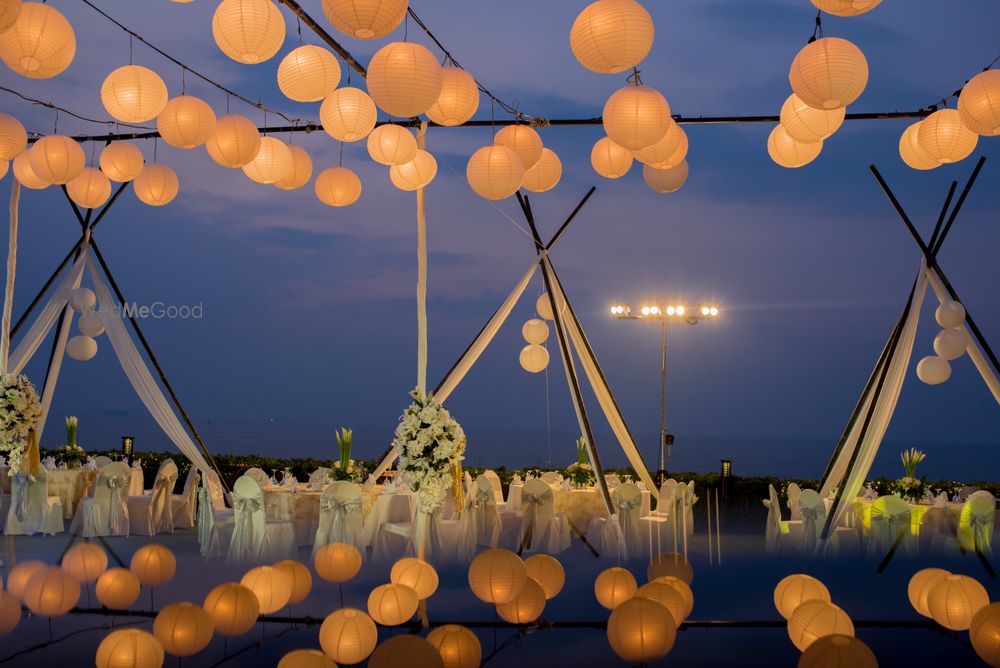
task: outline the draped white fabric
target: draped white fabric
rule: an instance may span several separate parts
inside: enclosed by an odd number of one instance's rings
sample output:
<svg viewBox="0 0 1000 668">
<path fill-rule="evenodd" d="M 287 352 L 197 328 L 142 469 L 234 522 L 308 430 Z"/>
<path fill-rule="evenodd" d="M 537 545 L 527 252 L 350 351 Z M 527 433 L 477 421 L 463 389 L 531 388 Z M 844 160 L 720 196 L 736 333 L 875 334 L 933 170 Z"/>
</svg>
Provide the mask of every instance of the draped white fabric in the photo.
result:
<svg viewBox="0 0 1000 668">
<path fill-rule="evenodd" d="M 320 548 L 331 543 L 347 543 L 355 546 L 361 555 L 365 555 L 366 549 L 365 533 L 363 523 L 361 488 L 351 482 L 338 480 L 326 488 L 320 498 L 319 517 L 318 527 L 315 535 L 313 553 L 313 558 Z"/>
<path fill-rule="evenodd" d="M 47 484 L 46 473 L 44 468 L 38 476 L 30 476 L 24 473 L 16 473 L 12 480 L 11 506 L 8 513 L 5 531 L 8 535 L 29 535 L 37 533 L 54 534 L 63 532 L 63 510 L 59 497 L 49 497 L 47 493 Z"/>
<path fill-rule="evenodd" d="M 172 494 L 178 474 L 178 469 L 172 461 L 166 460 L 159 470 L 156 477 L 150 494 L 141 496 L 129 496 L 128 501 L 129 516 L 131 531 L 134 534 L 150 536 L 166 532 L 172 533 L 174 528 L 173 519 Z"/>
<path fill-rule="evenodd" d="M 20 192 L 20 184 L 15 178 L 11 182 L 8 254 L 6 268 L 6 276 L 5 295 L 2 314 L 0 318 L 0 373 L 7 373 L 9 352 L 11 319 L 16 271 L 17 240 L 18 224 L 18 212 Z"/>
</svg>

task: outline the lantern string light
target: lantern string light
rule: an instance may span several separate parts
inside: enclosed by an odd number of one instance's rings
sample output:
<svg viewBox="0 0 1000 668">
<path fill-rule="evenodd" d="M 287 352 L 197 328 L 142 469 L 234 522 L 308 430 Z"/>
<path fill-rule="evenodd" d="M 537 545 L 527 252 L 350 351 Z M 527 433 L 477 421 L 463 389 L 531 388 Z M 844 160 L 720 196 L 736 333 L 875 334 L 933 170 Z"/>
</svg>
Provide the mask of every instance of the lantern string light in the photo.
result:
<svg viewBox="0 0 1000 668">
<path fill-rule="evenodd" d="M 965 84 L 969 83 L 970 79 L 966 79 L 963 84 L 959 89 L 954 91 L 947 96 L 936 101 L 921 108 L 921 110 L 928 110 L 932 112 L 938 110 L 940 106 L 947 107 L 948 99 L 953 98 L 958 98 Z M 978 73 L 988 71 L 1000 61 L 1000 54 L 994 60 L 981 69 Z"/>
</svg>

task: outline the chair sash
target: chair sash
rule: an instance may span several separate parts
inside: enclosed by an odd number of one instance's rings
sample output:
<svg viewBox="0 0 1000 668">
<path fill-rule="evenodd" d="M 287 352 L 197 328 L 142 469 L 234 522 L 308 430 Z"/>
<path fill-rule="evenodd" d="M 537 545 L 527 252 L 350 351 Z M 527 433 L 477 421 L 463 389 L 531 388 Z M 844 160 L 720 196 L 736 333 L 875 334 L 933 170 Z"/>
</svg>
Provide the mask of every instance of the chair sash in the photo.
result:
<svg viewBox="0 0 1000 668">
<path fill-rule="evenodd" d="M 37 496 L 36 490 L 38 482 L 36 477 L 28 475 L 22 472 L 17 472 L 13 477 L 11 507 L 17 520 L 22 523 L 27 522 L 29 518 L 32 518 L 32 510 L 33 502 Z M 41 508 L 38 511 L 43 512 Z"/>
<path fill-rule="evenodd" d="M 264 537 L 265 525 L 262 495 L 256 496 L 234 496 L 234 502 L 235 524 L 231 542 L 227 555 L 227 561 L 247 561 L 255 558 L 261 553 Z"/>
<path fill-rule="evenodd" d="M 198 511 L 197 520 L 199 545 L 200 543 L 202 556 L 206 556 L 214 519 L 213 512 L 213 506 L 211 500 L 211 494 L 208 481 L 203 481 L 198 490 Z"/>
<path fill-rule="evenodd" d="M 347 525 L 348 517 L 353 514 L 362 512 L 362 503 L 360 498 L 340 500 L 325 495 L 320 502 L 320 525 L 329 526 L 328 542 L 352 542 L 347 535 Z"/>
<path fill-rule="evenodd" d="M 626 498 L 618 491 L 626 487 L 620 484 L 612 493 L 612 500 L 617 512 L 617 523 L 620 530 L 620 537 L 625 559 L 629 559 L 629 550 L 637 551 L 640 545 L 630 543 L 641 541 L 642 537 L 640 526 L 640 514 L 642 502 L 642 496 L 641 492 L 631 498 Z"/>
<path fill-rule="evenodd" d="M 801 507 L 800 500 L 802 491 L 797 483 L 789 483 L 787 490 L 787 503 L 791 520 L 805 519 L 801 516 Z"/>
<path fill-rule="evenodd" d="M 521 546 L 525 549 L 531 549 L 535 534 L 545 529 L 547 525 L 555 515 L 554 506 L 554 497 L 552 489 L 541 492 L 522 491 L 523 524 Z"/>
<path fill-rule="evenodd" d="M 782 532 L 781 511 L 780 504 L 777 493 L 773 485 L 769 485 L 769 498 L 762 501 L 768 509 L 768 513 L 765 530 L 765 547 L 767 552 L 772 554 L 778 552 L 780 536 Z"/>
<path fill-rule="evenodd" d="M 995 516 L 995 502 L 992 496 L 986 497 L 973 497 L 964 504 L 960 515 L 958 536 L 959 544 L 965 549 L 987 554 L 991 552 L 992 535 L 994 530 Z"/>
<path fill-rule="evenodd" d="M 826 514 L 822 501 L 819 506 L 805 507 L 800 507 L 800 513 L 803 523 L 803 548 L 807 551 L 812 550 L 816 543 L 818 526 L 824 522 Z"/>
<path fill-rule="evenodd" d="M 910 533 L 911 513 L 908 505 L 897 496 L 880 497 L 871 507 L 871 531 L 872 535 L 870 547 L 885 553 L 890 548 L 901 535 L 903 544 L 907 544 L 907 537 Z"/>
<path fill-rule="evenodd" d="M 102 483 L 99 479 L 98 484 L 106 487 L 109 491 L 108 526 L 109 532 L 113 535 L 127 535 L 129 527 L 127 500 L 131 479 L 131 472 L 123 474 L 105 476 Z"/>
</svg>

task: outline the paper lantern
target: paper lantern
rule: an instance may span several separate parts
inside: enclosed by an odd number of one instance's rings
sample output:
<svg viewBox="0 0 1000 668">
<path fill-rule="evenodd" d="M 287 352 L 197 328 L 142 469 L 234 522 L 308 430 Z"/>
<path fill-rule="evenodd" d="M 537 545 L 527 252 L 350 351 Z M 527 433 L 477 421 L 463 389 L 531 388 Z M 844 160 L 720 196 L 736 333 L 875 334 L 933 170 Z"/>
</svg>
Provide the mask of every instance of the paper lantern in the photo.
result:
<svg viewBox="0 0 1000 668">
<path fill-rule="evenodd" d="M 139 581 L 130 570 L 123 568 L 113 568 L 104 572 L 98 579 L 95 586 L 96 597 L 101 604 L 108 608 L 116 610 L 128 609 L 138 598 L 141 590 Z"/>
<path fill-rule="evenodd" d="M 157 128 L 163 140 L 169 145 L 177 148 L 190 149 L 203 145 L 215 132 L 217 120 L 214 112 L 208 104 L 199 98 L 187 95 L 182 95 L 169 100 L 157 118 Z"/>
<path fill-rule="evenodd" d="M 415 592 L 419 600 L 425 600 L 434 594 L 438 587 L 439 581 L 438 575 L 434 568 L 427 562 L 417 558 L 407 557 L 396 561 L 390 571 L 390 582 L 406 586 Z"/>
<path fill-rule="evenodd" d="M 693 581 L 693 569 L 691 565 L 684 556 L 677 553 L 658 553 L 651 561 L 647 569 L 647 580 L 651 581 L 664 576 L 671 576 L 682 580 L 685 584 L 690 585 Z"/>
<path fill-rule="evenodd" d="M 671 119 L 668 130 L 663 137 L 652 145 L 634 152 L 634 157 L 644 164 L 658 168 L 667 168 L 676 166 L 685 159 L 688 149 L 688 140 L 686 134 L 680 126 Z"/>
<path fill-rule="evenodd" d="M 326 49 L 313 45 L 304 45 L 290 51 L 282 60 L 277 71 L 277 83 L 283 94 L 290 99 L 299 102 L 315 102 L 323 99 L 335 90 L 340 80 L 341 72 L 340 64 L 332 53 Z"/>
<path fill-rule="evenodd" d="M 948 570 L 937 568 L 925 568 L 915 573 L 911 578 L 908 584 L 907 591 L 908 599 L 915 611 L 925 617 L 932 617 L 928 605 L 928 599 L 931 589 L 945 577 L 951 574 Z"/>
<path fill-rule="evenodd" d="M 1000 135 L 1000 70 L 987 70 L 976 75 L 967 82 L 960 93 L 957 106 L 962 122 L 972 131 L 984 136 L 995 136 Z"/>
<path fill-rule="evenodd" d="M 298 561 L 289 559 L 280 561 L 274 564 L 274 568 L 285 574 L 285 576 L 291 584 L 291 591 L 289 599 L 289 605 L 301 602 L 307 598 L 312 588 L 312 576 L 309 570 L 305 565 Z"/>
<path fill-rule="evenodd" d="M 899 145 L 899 149 L 900 155 L 905 164 L 914 169 L 921 170 L 928 170 L 933 169 L 943 164 L 934 158 L 925 150 L 919 145 L 918 136 L 920 121 L 912 124 L 905 129 L 900 138 Z"/>
<path fill-rule="evenodd" d="M 694 595 L 689 585 L 679 578 L 672 576 L 661 576 L 651 580 L 651 582 L 669 585 L 679 594 L 684 604 L 682 619 L 687 619 L 690 615 L 693 609 L 694 601 Z"/>
<path fill-rule="evenodd" d="M 285 654 L 278 663 L 277 668 L 337 668 L 337 664 L 319 650 L 307 649 L 298 649 Z"/>
<path fill-rule="evenodd" d="M 969 630 L 970 640 L 976 653 L 985 663 L 994 668 L 1000 668 L 1000 603 L 993 603 L 982 608 L 973 616 Z"/>
<path fill-rule="evenodd" d="M 443 668 L 444 665 L 440 655 L 434 646 L 422 638 L 410 635 L 404 635 L 390 638 L 377 647 L 367 663 L 368 668 L 398 668 L 403 665 L 409 668 Z"/>
<path fill-rule="evenodd" d="M 465 627 L 458 625 L 448 624 L 433 629 L 427 636 L 427 641 L 437 649 L 445 668 L 479 668 L 482 657 L 481 643 L 474 633 Z"/>
<path fill-rule="evenodd" d="M 392 124 L 387 124 L 374 129 L 367 137 L 367 147 L 369 155 L 375 162 L 385 165 L 397 165 L 414 160 L 417 150 L 417 143 L 414 137 L 406 128 Z"/>
<path fill-rule="evenodd" d="M 938 306 L 935 312 L 935 318 L 937 323 L 943 328 L 948 329 L 957 327 L 963 323 L 966 315 L 965 310 L 961 303 L 951 300 L 947 300 Z"/>
<path fill-rule="evenodd" d="M 845 17 L 855 16 L 869 11 L 881 3 L 882 0 L 811 0 L 813 5 L 819 9 L 833 15 Z"/>
<path fill-rule="evenodd" d="M 32 189 L 43 189 L 52 184 L 37 175 L 31 165 L 30 158 L 31 150 L 26 150 L 13 159 L 12 166 L 14 176 L 22 186 Z"/>
<path fill-rule="evenodd" d="M 364 660 L 372 653 L 377 643 L 377 628 L 372 619 L 362 611 L 351 608 L 342 608 L 327 616 L 321 626 L 319 634 L 320 644 L 325 654 L 340 664 L 357 664 Z"/>
<path fill-rule="evenodd" d="M 506 146 L 515 152 L 520 159 L 525 170 L 531 169 L 541 157 L 543 149 L 543 143 L 538 133 L 532 128 L 526 125 L 509 125 L 497 132 L 494 138 L 494 144 Z"/>
<path fill-rule="evenodd" d="M 863 91 L 868 81 L 868 65 L 864 55 L 853 43 L 838 37 L 819 38 L 803 47 L 794 58 L 789 71 L 789 79 L 793 93 L 807 105 L 827 110 L 845 107 L 855 101 Z"/>
<path fill-rule="evenodd" d="M 100 314 L 94 311 L 90 311 L 81 315 L 78 321 L 78 327 L 81 333 L 85 336 L 92 337 L 96 337 L 104 333 L 105 328 L 102 320 Z"/>
<path fill-rule="evenodd" d="M 608 621 L 607 634 L 612 649 L 620 658 L 631 664 L 645 664 L 664 657 L 673 647 L 676 637 L 676 624 L 665 607 L 647 598 L 635 597 L 622 603 L 613 610 Z"/>
<path fill-rule="evenodd" d="M 427 111 L 436 101 L 441 90 L 442 80 L 441 68 L 433 54 L 423 45 L 406 42 L 393 42 L 379 49 L 369 62 L 366 80 L 369 93 L 377 106 L 392 116 L 407 118 L 417 116 Z"/>
<path fill-rule="evenodd" d="M 793 138 L 789 135 L 783 126 L 779 124 L 774 127 L 767 140 L 767 149 L 770 156 L 775 163 L 785 168 L 796 168 L 804 166 L 814 160 L 821 153 L 823 142 L 806 143 Z"/>
<path fill-rule="evenodd" d="M 522 186 L 532 192 L 545 192 L 556 186 L 561 179 L 562 169 L 562 164 L 557 154 L 550 149 L 543 147 L 542 155 L 532 168 L 525 171 Z"/>
<path fill-rule="evenodd" d="M 468 572 L 469 585 L 476 597 L 487 603 L 500 604 L 514 600 L 524 586 L 527 578 L 524 562 L 514 553 L 501 548 L 492 548 L 479 553 L 470 564 Z"/>
<path fill-rule="evenodd" d="M 669 106 L 663 95 L 651 87 L 640 85 L 630 85 L 618 90 L 609 97 L 603 109 L 603 126 L 606 133 L 612 140 L 629 151 L 636 151 L 652 145 L 663 137 L 669 128 L 672 120 Z"/>
<path fill-rule="evenodd" d="M 819 638 L 836 634 L 854 637 L 854 627 L 850 619 L 842 609 L 828 601 L 820 600 L 811 600 L 803 603 L 796 608 L 789 619 L 787 628 L 790 639 L 797 648 L 803 652 L 815 641 Z"/>
<path fill-rule="evenodd" d="M 288 177 L 292 173 L 293 165 L 293 158 L 287 144 L 280 140 L 273 137 L 265 136 L 261 138 L 260 148 L 255 158 L 242 167 L 244 174 L 253 181 L 264 184 L 270 184 L 280 179 Z"/>
<path fill-rule="evenodd" d="M 538 373 L 544 370 L 547 366 L 549 362 L 549 353 L 543 346 L 535 344 L 528 344 L 522 348 L 519 354 L 519 362 L 522 368 L 530 373 Z"/>
<path fill-rule="evenodd" d="M 494 145 L 480 148 L 471 157 L 467 165 L 466 175 L 471 188 L 479 196 L 492 200 L 500 200 L 512 195 L 520 188 L 524 175 L 524 168 L 520 159 L 514 151 L 503 145 Z"/>
<path fill-rule="evenodd" d="M 951 163 L 959 161 L 971 154 L 978 142 L 978 135 L 964 124 L 958 111 L 954 109 L 940 109 L 921 121 L 917 131 L 917 140 L 920 147 L 932 158 L 942 163 Z"/>
<path fill-rule="evenodd" d="M 948 361 L 935 355 L 925 357 L 918 362 L 916 369 L 917 376 L 923 382 L 929 385 L 935 385 L 947 381 L 951 374 L 951 368 Z"/>
<path fill-rule="evenodd" d="M 939 624 L 953 631 L 969 630 L 973 615 L 990 603 L 987 591 L 977 580 L 963 575 L 949 574 L 938 580 L 930 590 L 927 600 L 927 606 L 932 618 Z"/>
<path fill-rule="evenodd" d="M 517 624 L 525 624 L 533 622 L 541 615 L 547 599 L 545 593 L 540 584 L 533 579 L 528 577 L 519 594 L 511 601 L 496 606 L 497 612 L 501 618 L 510 623 Z"/>
<path fill-rule="evenodd" d="M 545 320 L 554 320 L 549 294 L 544 292 L 536 299 L 535 306 L 536 312 Z M 565 314 L 566 310 L 565 298 L 561 297 L 557 300 L 559 308 L 561 314 Z"/>
<path fill-rule="evenodd" d="M 350 142 L 357 141 L 367 136 L 374 127 L 377 113 L 375 104 L 368 94 L 356 88 L 347 87 L 336 90 L 325 98 L 321 105 L 319 115 L 324 130 L 337 141 Z"/>
<path fill-rule="evenodd" d="M 297 189 L 305 185 L 311 179 L 313 167 L 312 161 L 307 151 L 298 146 L 292 145 L 287 145 L 291 155 L 291 167 L 284 176 L 274 181 L 273 185 L 283 190 L 292 190 Z"/>
<path fill-rule="evenodd" d="M 677 590 L 668 584 L 654 581 L 646 584 L 638 588 L 635 595 L 641 597 L 647 598 L 656 602 L 664 606 L 670 613 L 672 619 L 677 627 L 685 618 L 686 603 Z"/>
<path fill-rule="evenodd" d="M 689 171 L 688 164 L 685 159 L 678 166 L 662 169 L 655 168 L 649 165 L 643 165 L 643 177 L 645 182 L 649 188 L 658 193 L 665 194 L 674 192 L 680 189 L 687 180 Z"/>
<path fill-rule="evenodd" d="M 17 74 L 34 79 L 45 79 L 57 76 L 71 64 L 75 55 L 76 46 L 75 35 L 71 24 L 62 14 L 50 5 L 34 2 L 24 2 L 14 24 L 8 30 L 0 32 L 0 59 Z"/>
<path fill-rule="evenodd" d="M 591 164 L 597 174 L 606 178 L 618 178 L 626 174 L 631 167 L 634 159 L 631 152 L 618 144 L 608 137 L 603 137 L 594 144 L 591 151 Z"/>
<path fill-rule="evenodd" d="M 22 0 L 0 0 L 0 34 L 13 26 L 21 12 Z"/>
<path fill-rule="evenodd" d="M 585 8 L 575 19 L 570 32 L 570 45 L 575 58 L 588 70 L 599 73 L 619 73 L 635 67 L 650 51 L 654 37 L 654 27 L 652 19 L 643 6 L 633 0 L 597 0 Z"/>
<path fill-rule="evenodd" d="M 91 337 L 83 335 L 79 335 L 71 338 L 67 341 L 66 348 L 66 354 L 72 359 L 76 361 L 88 361 L 94 357 L 98 351 L 98 347 L 96 341 Z"/>
<path fill-rule="evenodd" d="M 276 54 L 284 41 L 286 26 L 280 11 L 271 0 L 223 0 L 216 9 L 212 21 L 212 31 L 216 43 L 223 53 L 239 63 L 254 64 L 266 61 Z"/>
<path fill-rule="evenodd" d="M 217 120 L 215 133 L 205 142 L 206 150 L 213 161 L 224 167 L 231 168 L 236 168 L 244 166 L 255 158 L 260 148 L 261 142 L 261 136 L 255 125 L 244 116 L 233 114 L 222 117 Z"/>
<path fill-rule="evenodd" d="M 77 604 L 80 594 L 80 581 L 63 569 L 56 567 L 47 567 L 35 571 L 28 580 L 23 591 L 23 600 L 26 607 L 33 612 L 40 615 L 50 617 L 64 615 Z"/>
<path fill-rule="evenodd" d="M 91 289 L 84 287 L 78 287 L 71 290 L 67 298 L 68 303 L 73 310 L 78 313 L 84 313 L 94 308 L 96 301 L 96 295 Z"/>
<path fill-rule="evenodd" d="M 406 622 L 415 615 L 419 602 L 416 592 L 407 586 L 391 583 L 378 586 L 370 593 L 367 603 L 368 614 L 378 623 L 387 626 L 395 626 Z"/>
<path fill-rule="evenodd" d="M 444 126 L 458 126 L 471 119 L 478 109 L 480 92 L 475 79 L 467 72 L 460 68 L 452 66 L 441 67 L 441 88 L 436 101 L 425 113 L 432 122 Z"/>
<path fill-rule="evenodd" d="M 323 170 L 317 177 L 313 186 L 318 199 L 325 204 L 336 207 L 349 206 L 358 200 L 362 191 L 362 185 L 360 180 L 354 172 L 344 167 L 334 167 Z"/>
<path fill-rule="evenodd" d="M 522 337 L 530 344 L 541 344 L 545 342 L 549 335 L 549 329 L 545 321 L 541 319 L 534 318 L 525 322 L 522 328 Z M 544 557 L 548 555 L 537 555 L 535 556 Z M 559 565 L 559 570 L 561 573 L 562 569 Z M 526 559 L 526 567 L 528 562 Z M 558 565 L 558 561 L 554 562 Z"/>
<path fill-rule="evenodd" d="M 408 4 L 407 0 L 323 0 L 322 4 L 324 12 L 331 23 L 338 30 L 348 35 L 361 39 L 376 39 L 392 32 L 403 20 L 407 12 Z"/>
<path fill-rule="evenodd" d="M 269 614 L 276 612 L 288 604 L 292 591 L 292 584 L 284 572 L 271 566 L 259 566 L 248 571 L 241 579 L 240 584 L 251 590 L 258 600 L 260 613 Z"/>
<path fill-rule="evenodd" d="M 99 170 L 92 167 L 85 167 L 83 171 L 75 178 L 66 184 L 67 193 L 71 200 L 79 206 L 88 209 L 98 208 L 106 202 L 110 195 L 111 189 L 110 180 Z"/>
<path fill-rule="evenodd" d="M 361 554 L 353 545 L 344 543 L 334 543 L 322 546 L 317 552 L 314 558 L 314 566 L 319 576 L 326 581 L 340 583 L 348 581 L 356 575 L 360 569 L 362 561 Z"/>
<path fill-rule="evenodd" d="M 626 569 L 619 567 L 612 567 L 601 572 L 595 580 L 594 589 L 597 600 L 605 608 L 613 610 L 621 604 L 634 596 L 637 590 L 637 583 L 634 576 Z"/>
<path fill-rule="evenodd" d="M 76 543 L 64 554 L 60 566 L 82 583 L 95 582 L 108 568 L 108 557 L 100 546 L 90 542 Z"/>
<path fill-rule="evenodd" d="M 934 339 L 933 346 L 935 353 L 946 360 L 954 360 L 960 357 L 965 353 L 968 343 L 968 337 L 965 331 L 960 328 L 955 328 L 951 329 L 945 329 L 938 333 Z"/>
<path fill-rule="evenodd" d="M 130 562 L 130 569 L 136 576 L 142 586 L 153 587 L 162 586 L 172 579 L 176 571 L 176 557 L 168 548 L 157 544 L 150 544 L 140 547 L 134 554 Z"/>
<path fill-rule="evenodd" d="M 391 166 L 389 170 L 390 179 L 394 186 L 403 191 L 413 191 L 425 187 L 431 183 L 437 174 L 437 163 L 433 155 L 422 149 L 418 149 L 414 158 L 406 163 Z"/>
<path fill-rule="evenodd" d="M 20 601 L 12 595 L 6 592 L 0 591 L 0 637 L 6 636 L 16 627 L 20 620 L 22 613 Z"/>
<path fill-rule="evenodd" d="M 168 91 L 162 79 L 151 69 L 137 65 L 126 65 L 113 70 L 105 79 L 100 90 L 101 99 L 107 113 L 117 120 L 127 123 L 138 123 L 145 122 L 157 117 L 164 109 L 168 101 Z"/>
<path fill-rule="evenodd" d="M 63 185 L 75 178 L 83 171 L 86 160 L 84 152 L 77 142 L 69 137 L 62 135 L 49 135 L 37 140 L 28 153 L 32 169 L 39 178 L 49 183 Z"/>
<path fill-rule="evenodd" d="M 819 109 L 808 105 L 793 93 L 789 96 L 781 107 L 780 116 L 780 124 L 791 138 L 801 142 L 809 143 L 820 142 L 833 135 L 841 125 L 845 117 L 846 109 L 842 107 L 834 109 Z"/>
<path fill-rule="evenodd" d="M 831 596 L 826 586 L 816 578 L 805 574 L 792 574 L 782 579 L 775 588 L 773 597 L 775 608 L 784 619 L 789 619 L 797 607 L 806 601 L 813 600 L 831 601 Z"/>
<path fill-rule="evenodd" d="M 153 634 L 167 653 L 180 657 L 191 656 L 203 650 L 210 642 L 214 634 L 212 618 L 202 607 L 188 602 L 180 602 L 163 607 L 155 618 L 153 625 Z"/>
<path fill-rule="evenodd" d="M 176 174 L 173 169 L 166 165 L 160 164 L 147 164 L 133 181 L 133 189 L 138 199 L 149 206 L 164 206 L 174 200 L 179 190 L 179 182 Z"/>
<path fill-rule="evenodd" d="M 110 633 L 104 638 L 97 649 L 95 663 L 97 668 L 160 668 L 164 661 L 164 649 L 160 642 L 150 633 L 137 629 L 121 629 Z"/>
<path fill-rule="evenodd" d="M 809 646 L 801 656 L 798 664 L 799 668 L 837 668 L 850 666 L 852 668 L 878 668 L 878 661 L 871 649 L 863 642 L 851 636 L 835 634 L 819 638 Z"/>
<path fill-rule="evenodd" d="M 10 569 L 7 579 L 7 592 L 22 602 L 25 594 L 25 589 L 28 582 L 34 574 L 48 567 L 45 563 L 37 560 L 26 560 L 28 561 L 19 562 Z"/>
<path fill-rule="evenodd" d="M 258 600 L 254 593 L 248 588 L 238 583 L 231 582 L 218 585 L 209 592 L 204 601 L 203 607 L 212 619 L 213 626 L 216 632 L 225 636 L 239 636 L 250 630 L 254 625 L 260 612 Z"/>
<path fill-rule="evenodd" d="M 0 160 L 12 160 L 22 153 L 25 149 L 27 145 L 27 135 L 24 126 L 14 117 L 0 112 Z"/>
<path fill-rule="evenodd" d="M 141 171 L 144 165 L 144 159 L 141 151 L 135 144 L 125 141 L 116 141 L 109 144 L 102 149 L 99 160 L 100 169 L 111 181 L 120 182 L 127 182 L 133 180 Z"/>
</svg>

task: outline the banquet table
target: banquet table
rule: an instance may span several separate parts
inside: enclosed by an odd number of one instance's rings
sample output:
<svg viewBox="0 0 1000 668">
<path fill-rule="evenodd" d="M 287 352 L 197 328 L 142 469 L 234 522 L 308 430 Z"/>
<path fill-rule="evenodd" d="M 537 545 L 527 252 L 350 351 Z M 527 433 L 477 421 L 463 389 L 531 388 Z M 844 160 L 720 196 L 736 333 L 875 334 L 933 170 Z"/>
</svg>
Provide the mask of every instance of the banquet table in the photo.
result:
<svg viewBox="0 0 1000 668">
<path fill-rule="evenodd" d="M 561 513 L 581 531 L 586 531 L 591 519 L 607 517 L 607 512 L 600 491 L 595 487 L 567 490 L 556 487 L 552 489 L 556 513 Z M 521 495 L 523 483 L 512 483 L 509 489 L 507 503 L 508 510 L 519 511 L 521 507 Z M 651 496 L 649 490 L 642 490 L 642 506 L 641 515 L 648 515 L 651 507 Z"/>
<path fill-rule="evenodd" d="M 61 501 L 65 519 L 72 518 L 79 502 L 88 492 L 97 475 L 97 469 L 74 468 L 72 469 L 51 469 L 46 471 L 48 496 L 58 497 Z"/>
<path fill-rule="evenodd" d="M 936 508 L 941 508 L 955 516 L 956 524 L 964 505 L 960 503 L 949 502 L 943 506 L 936 506 L 930 503 L 908 503 L 911 515 L 911 532 L 913 536 L 918 536 L 928 512 Z M 849 526 L 857 526 L 858 521 L 865 531 L 870 530 L 872 507 L 874 501 L 860 497 L 855 501 L 853 517 L 848 516 Z"/>
</svg>

